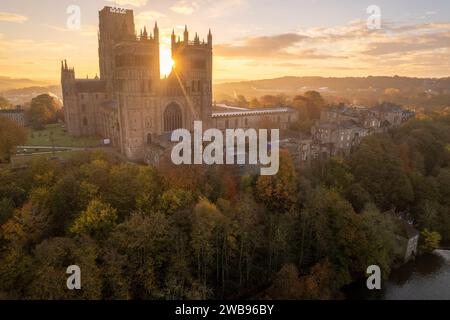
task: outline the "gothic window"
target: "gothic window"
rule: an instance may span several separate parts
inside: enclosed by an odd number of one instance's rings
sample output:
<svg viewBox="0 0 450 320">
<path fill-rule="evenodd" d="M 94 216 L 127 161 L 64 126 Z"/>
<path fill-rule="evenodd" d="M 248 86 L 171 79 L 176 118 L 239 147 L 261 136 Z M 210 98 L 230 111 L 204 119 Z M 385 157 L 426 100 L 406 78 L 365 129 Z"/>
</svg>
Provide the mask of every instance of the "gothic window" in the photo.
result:
<svg viewBox="0 0 450 320">
<path fill-rule="evenodd" d="M 148 133 L 147 136 L 147 144 L 151 144 L 152 142 L 152 137 L 151 133 Z"/>
<path fill-rule="evenodd" d="M 87 112 L 86 111 L 86 106 L 83 104 L 81 107 L 83 113 Z"/>
<path fill-rule="evenodd" d="M 182 115 L 181 110 L 178 104 L 174 103 L 170 103 L 166 108 L 164 114 L 164 130 L 165 132 L 169 132 L 178 129 L 182 127 Z"/>
<path fill-rule="evenodd" d="M 192 92 L 196 92 L 196 82 L 194 81 L 192 81 Z"/>
<path fill-rule="evenodd" d="M 248 118 L 245 118 L 245 126 L 248 126 Z"/>
<path fill-rule="evenodd" d="M 83 126 L 87 126 L 88 125 L 88 121 L 86 117 L 83 117 Z"/>
</svg>

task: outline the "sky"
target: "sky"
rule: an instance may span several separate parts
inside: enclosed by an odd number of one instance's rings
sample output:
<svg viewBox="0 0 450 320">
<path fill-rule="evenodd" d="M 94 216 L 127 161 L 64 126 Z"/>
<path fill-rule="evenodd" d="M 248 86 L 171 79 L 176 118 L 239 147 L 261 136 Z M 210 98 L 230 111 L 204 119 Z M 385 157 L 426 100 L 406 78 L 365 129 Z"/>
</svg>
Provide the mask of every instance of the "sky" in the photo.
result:
<svg viewBox="0 0 450 320">
<path fill-rule="evenodd" d="M 182 35 L 184 24 L 188 25 L 192 37 L 197 31 L 201 39 L 206 37 L 210 27 L 213 34 L 214 71 L 212 76 L 216 82 L 225 81 L 271 78 L 286 76 L 316 76 L 335 77 L 379 75 L 397 75 L 419 77 L 450 77 L 450 1 L 445 0 L 278 0 L 70 0 L 0 0 L 0 76 L 58 82 L 60 75 L 60 59 L 67 59 L 69 64 L 75 67 L 77 78 L 94 77 L 98 72 L 98 11 L 105 6 L 120 6 L 134 11 L 137 31 L 145 25 L 150 30 L 157 19 L 161 35 L 162 72 L 167 74 L 170 70 L 170 36 L 173 27 L 178 35 Z M 70 28 L 72 12 L 67 11 L 74 5 L 80 9 L 80 28 Z"/>
</svg>

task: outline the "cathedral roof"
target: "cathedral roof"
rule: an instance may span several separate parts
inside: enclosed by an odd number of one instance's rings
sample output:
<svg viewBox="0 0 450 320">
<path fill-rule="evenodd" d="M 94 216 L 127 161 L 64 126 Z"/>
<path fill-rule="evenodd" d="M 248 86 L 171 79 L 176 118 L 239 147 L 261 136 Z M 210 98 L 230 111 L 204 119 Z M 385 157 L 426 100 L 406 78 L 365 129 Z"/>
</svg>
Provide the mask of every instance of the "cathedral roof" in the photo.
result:
<svg viewBox="0 0 450 320">
<path fill-rule="evenodd" d="M 90 79 L 77 79 L 76 82 L 76 88 L 78 92 L 105 92 L 106 90 L 106 83 L 104 80 Z"/>
<path fill-rule="evenodd" d="M 279 114 L 284 113 L 291 113 L 295 111 L 294 109 L 286 107 L 278 107 L 273 108 L 264 108 L 256 109 L 240 110 L 234 111 L 236 110 L 227 110 L 223 112 L 213 112 L 212 115 L 213 118 L 224 117 L 248 116 L 263 115 Z"/>
</svg>

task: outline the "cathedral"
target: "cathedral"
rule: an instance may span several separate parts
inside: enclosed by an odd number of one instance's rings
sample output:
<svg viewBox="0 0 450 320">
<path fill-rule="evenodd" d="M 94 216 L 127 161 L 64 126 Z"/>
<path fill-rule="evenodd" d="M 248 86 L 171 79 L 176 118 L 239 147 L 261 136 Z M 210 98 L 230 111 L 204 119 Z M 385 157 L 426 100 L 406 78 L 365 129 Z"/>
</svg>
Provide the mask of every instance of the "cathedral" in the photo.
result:
<svg viewBox="0 0 450 320">
<path fill-rule="evenodd" d="M 168 137 L 173 130 L 180 128 L 193 130 L 194 121 L 202 121 L 204 130 L 213 125 L 224 128 L 249 126 L 264 115 L 291 122 L 292 110 L 265 110 L 260 112 L 230 109 L 213 114 L 212 91 L 212 35 L 210 30 L 205 42 L 196 34 L 193 40 L 189 40 L 189 30 L 185 28 L 182 38 L 178 37 L 172 31 L 171 42 L 172 59 L 176 62 L 169 76 L 161 80 L 159 30 L 156 22 L 152 33 L 145 29 L 136 35 L 133 10 L 106 7 L 99 11 L 99 30 L 98 35 L 100 76 L 93 79 L 76 79 L 74 68 L 70 68 L 65 60 L 61 62 L 61 80 L 66 124 L 68 133 L 73 136 L 100 135 L 129 160 L 156 164 L 163 149 L 168 147 Z"/>
<path fill-rule="evenodd" d="M 173 33 L 171 39 L 172 57 L 176 64 L 169 76 L 162 80 L 160 76 L 159 31 L 156 23 L 152 33 L 148 33 L 146 27 L 138 36 L 135 32 L 133 11 L 106 7 L 99 12 L 99 54 L 100 76 L 93 79 L 76 79 L 74 68 L 69 68 L 66 61 L 62 61 L 61 76 L 65 116 L 68 134 L 75 136 L 92 135 L 97 134 L 109 140 L 111 144 L 130 160 L 139 161 L 146 160 L 146 148 L 165 134 L 179 128 L 193 129 L 193 122 L 197 120 L 202 121 L 204 127 L 208 127 L 211 121 L 212 99 L 212 36 L 210 31 L 206 41 L 201 41 L 197 34 L 191 41 L 186 27 L 182 40 Z"/>
</svg>

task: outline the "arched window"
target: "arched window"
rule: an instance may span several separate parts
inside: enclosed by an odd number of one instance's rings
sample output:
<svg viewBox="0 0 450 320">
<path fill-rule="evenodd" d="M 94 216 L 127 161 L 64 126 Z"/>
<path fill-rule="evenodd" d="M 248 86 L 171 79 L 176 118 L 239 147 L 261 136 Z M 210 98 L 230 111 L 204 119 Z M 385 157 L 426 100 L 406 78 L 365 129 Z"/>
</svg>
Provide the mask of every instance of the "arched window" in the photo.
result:
<svg viewBox="0 0 450 320">
<path fill-rule="evenodd" d="M 151 133 L 148 133 L 147 136 L 147 144 L 149 144 L 149 146 L 152 142 L 152 137 Z"/>
<path fill-rule="evenodd" d="M 182 115 L 181 110 L 178 104 L 174 103 L 170 103 L 166 108 L 164 114 L 164 130 L 165 132 L 169 132 L 178 129 L 182 127 Z"/>
</svg>

